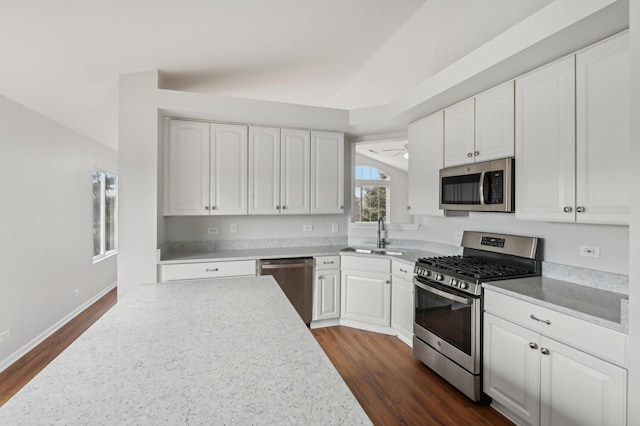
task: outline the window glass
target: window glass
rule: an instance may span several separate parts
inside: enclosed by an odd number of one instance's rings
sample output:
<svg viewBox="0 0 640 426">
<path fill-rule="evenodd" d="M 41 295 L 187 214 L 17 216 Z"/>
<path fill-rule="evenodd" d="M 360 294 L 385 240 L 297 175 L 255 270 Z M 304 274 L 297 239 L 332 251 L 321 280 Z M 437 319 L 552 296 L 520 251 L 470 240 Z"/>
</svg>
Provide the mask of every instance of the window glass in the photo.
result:
<svg viewBox="0 0 640 426">
<path fill-rule="evenodd" d="M 92 176 L 93 194 L 93 251 L 94 261 L 98 260 L 116 251 L 117 247 L 117 176 L 113 173 L 94 171 Z"/>
<path fill-rule="evenodd" d="M 389 216 L 388 211 L 390 191 L 389 184 L 389 175 L 382 171 L 370 166 L 356 165 L 355 172 L 356 181 L 354 198 L 355 208 L 355 222 L 377 222 L 380 218 L 384 218 L 385 222 L 389 222 Z"/>
</svg>

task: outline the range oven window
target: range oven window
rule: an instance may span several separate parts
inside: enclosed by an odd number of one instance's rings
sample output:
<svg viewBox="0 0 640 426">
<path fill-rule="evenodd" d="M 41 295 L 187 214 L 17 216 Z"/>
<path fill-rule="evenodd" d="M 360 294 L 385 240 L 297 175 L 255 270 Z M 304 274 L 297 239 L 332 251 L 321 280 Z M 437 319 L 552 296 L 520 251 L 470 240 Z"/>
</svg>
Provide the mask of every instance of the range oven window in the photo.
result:
<svg viewBox="0 0 640 426">
<path fill-rule="evenodd" d="M 471 355 L 472 335 L 472 304 L 464 304 L 441 296 L 428 291 L 420 287 L 415 286 L 416 296 L 415 323 L 423 328 L 439 337 L 468 355 Z"/>
</svg>

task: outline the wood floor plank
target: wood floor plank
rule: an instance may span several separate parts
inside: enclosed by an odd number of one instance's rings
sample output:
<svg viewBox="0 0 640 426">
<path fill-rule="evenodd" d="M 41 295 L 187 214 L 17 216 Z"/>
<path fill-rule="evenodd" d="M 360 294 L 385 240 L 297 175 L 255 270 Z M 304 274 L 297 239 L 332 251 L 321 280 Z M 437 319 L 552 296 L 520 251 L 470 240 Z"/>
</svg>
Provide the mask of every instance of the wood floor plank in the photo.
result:
<svg viewBox="0 0 640 426">
<path fill-rule="evenodd" d="M 410 348 L 395 337 L 345 327 L 338 326 L 311 330 L 315 337 L 375 425 L 513 425 L 510 421 L 489 406 L 474 403 L 464 395 L 414 357 Z"/>
<path fill-rule="evenodd" d="M 117 302 L 117 288 L 114 288 L 34 348 L 6 369 L 0 373 L 0 407 L 4 404 L 84 332 Z"/>
</svg>

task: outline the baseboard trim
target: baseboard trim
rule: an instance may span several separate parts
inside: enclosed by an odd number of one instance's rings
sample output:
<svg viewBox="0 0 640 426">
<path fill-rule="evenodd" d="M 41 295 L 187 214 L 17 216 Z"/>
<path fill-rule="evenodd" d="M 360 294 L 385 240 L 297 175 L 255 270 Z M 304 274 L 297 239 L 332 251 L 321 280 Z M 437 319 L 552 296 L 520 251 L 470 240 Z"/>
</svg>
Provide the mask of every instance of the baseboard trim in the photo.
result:
<svg viewBox="0 0 640 426">
<path fill-rule="evenodd" d="M 28 343 L 0 362 L 0 373 L 2 372 L 37 346 L 65 325 L 70 321 L 113 289 L 117 287 L 117 281 L 116 281 L 104 289 L 53 325 Z"/>
</svg>

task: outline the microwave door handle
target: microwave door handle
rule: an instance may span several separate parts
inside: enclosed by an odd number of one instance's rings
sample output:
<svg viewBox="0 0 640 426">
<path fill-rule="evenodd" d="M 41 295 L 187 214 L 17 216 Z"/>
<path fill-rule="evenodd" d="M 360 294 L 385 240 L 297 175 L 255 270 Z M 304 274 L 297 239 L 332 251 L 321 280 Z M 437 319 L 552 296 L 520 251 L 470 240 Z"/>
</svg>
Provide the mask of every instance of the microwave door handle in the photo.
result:
<svg viewBox="0 0 640 426">
<path fill-rule="evenodd" d="M 485 182 L 485 176 L 486 172 L 484 170 L 482 173 L 481 171 L 479 190 L 480 202 L 481 206 L 485 204 L 485 199 L 484 195 L 485 191 L 484 192 Z"/>
</svg>

